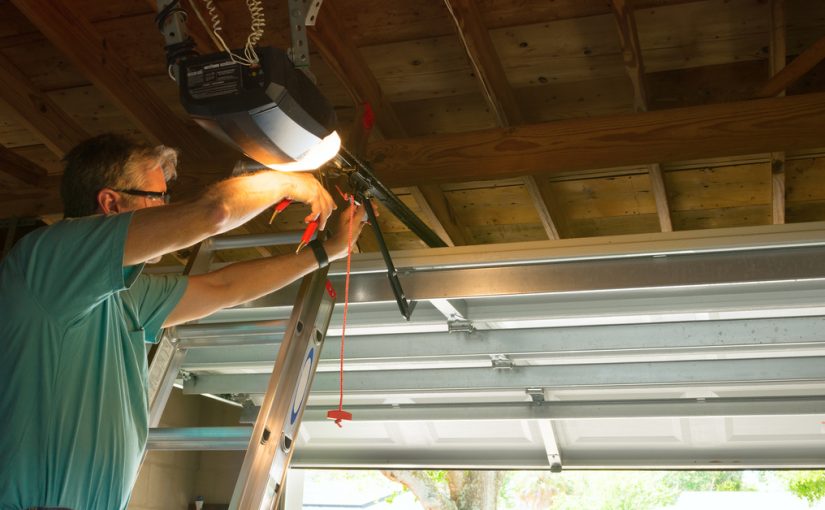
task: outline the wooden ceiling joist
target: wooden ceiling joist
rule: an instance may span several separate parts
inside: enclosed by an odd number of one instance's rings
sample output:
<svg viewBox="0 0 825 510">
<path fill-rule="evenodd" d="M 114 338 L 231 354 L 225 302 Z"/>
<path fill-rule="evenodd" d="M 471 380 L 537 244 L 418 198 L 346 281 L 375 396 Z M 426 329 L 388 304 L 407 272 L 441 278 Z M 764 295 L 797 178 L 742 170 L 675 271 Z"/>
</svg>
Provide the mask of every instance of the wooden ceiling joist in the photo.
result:
<svg viewBox="0 0 825 510">
<path fill-rule="evenodd" d="M 754 95 L 758 98 L 766 98 L 775 96 L 788 88 L 795 83 L 825 58 L 825 35 L 812 45 L 806 49 L 789 63 L 780 71 L 776 74 Z"/>
<path fill-rule="evenodd" d="M 636 112 L 646 112 L 649 108 L 647 88 L 645 84 L 645 75 L 644 64 L 637 29 L 633 12 L 633 0 L 612 0 L 612 6 L 621 44 L 623 59 L 626 71 L 632 83 L 634 94 L 634 108 Z M 651 189 L 655 202 L 661 231 L 668 232 L 673 230 L 667 194 L 661 167 L 658 163 L 653 163 L 648 167 Z"/>
<path fill-rule="evenodd" d="M 335 22 L 340 19 L 332 0 L 324 2 L 315 25 L 307 28 L 307 35 L 325 61 L 339 78 L 356 104 L 369 103 L 375 113 L 376 123 L 384 136 L 388 138 L 398 138 L 406 136 L 406 132 L 394 109 L 382 92 L 381 88 L 362 55 L 351 39 L 341 33 Z"/>
<path fill-rule="evenodd" d="M 561 239 L 555 222 L 547 206 L 547 201 L 538 184 L 533 176 L 526 176 L 524 179 L 524 184 L 538 213 L 541 223 L 549 239 Z"/>
<path fill-rule="evenodd" d="M 424 212 L 425 216 L 434 224 L 434 230 L 448 246 L 465 245 L 470 244 L 463 228 L 457 220 L 446 196 L 441 187 L 435 184 L 430 184 L 410 188 L 411 194 Z"/>
<path fill-rule="evenodd" d="M 663 172 L 660 163 L 655 163 L 648 166 L 648 173 L 651 185 L 651 191 L 653 195 L 656 207 L 661 232 L 669 232 L 673 231 L 672 222 Z"/>
<path fill-rule="evenodd" d="M 62 203 L 60 196 L 58 187 L 56 185 L 45 188 L 38 188 L 29 193 L 16 193 L 13 195 L 4 195 L 0 196 L 0 218 L 29 218 L 40 217 L 46 214 L 53 214 L 62 211 Z M 62 213 L 58 215 L 62 218 Z"/>
<path fill-rule="evenodd" d="M 35 0 L 14 0 L 13 4 L 58 48 L 102 91 L 106 94 L 131 117 L 143 133 L 155 142 L 178 146 L 189 159 L 202 162 L 209 161 L 213 151 L 183 120 L 176 116 L 162 100 L 136 73 L 95 30 L 91 23 L 61 2 L 42 2 Z"/>
<path fill-rule="evenodd" d="M 776 77 L 786 67 L 786 50 L 787 40 L 785 14 L 785 0 L 771 0 L 771 12 L 770 69 L 771 76 Z M 772 224 L 785 224 L 785 152 L 773 152 L 771 156 L 771 182 Z M 785 94 L 784 90 L 779 92 L 780 96 Z"/>
<path fill-rule="evenodd" d="M 47 186 L 47 171 L 43 168 L 16 153 L 5 146 L 0 145 L 0 172 L 27 186 L 35 188 L 41 188 Z"/>
<path fill-rule="evenodd" d="M 479 12 L 474 0 L 444 0 L 452 17 L 463 45 L 479 82 L 484 96 L 500 127 L 505 127 L 522 124 L 523 116 L 512 87 L 507 79 L 505 72 L 492 40 Z M 549 239 L 559 239 L 559 235 L 534 178 L 528 175 L 524 177 L 524 184 L 535 207 L 542 225 Z"/>
<path fill-rule="evenodd" d="M 37 89 L 25 75 L 11 62 L 4 55 L 0 54 L 0 95 L 17 114 L 19 122 L 33 133 L 55 154 L 61 157 L 78 143 L 89 136 L 86 132 L 44 93 Z"/>
<path fill-rule="evenodd" d="M 326 63 L 330 66 L 349 93 L 356 105 L 369 104 L 374 113 L 378 127 L 385 138 L 397 138 L 406 136 L 406 132 L 392 105 L 385 97 L 378 82 L 360 52 L 351 39 L 340 32 L 333 21 L 340 19 L 331 0 L 327 0 L 323 5 L 316 24 L 308 28 L 307 33 Z M 437 220 L 436 230 L 441 238 L 447 233 L 449 238 L 443 239 L 448 245 L 467 244 L 455 219 L 442 204 L 447 202 L 442 192 L 436 187 L 417 190 L 413 195 L 417 200 L 424 199 L 420 204 L 422 208 L 433 213 L 433 219 Z M 352 137 L 359 146 L 366 143 L 366 135 L 359 131 Z M 356 119 L 355 130 L 364 129 L 360 119 Z M 359 147 L 352 149 L 357 151 Z"/>
<path fill-rule="evenodd" d="M 457 30 L 483 92 L 484 96 L 497 120 L 499 126 L 504 127 L 521 124 L 523 117 L 511 86 L 508 81 L 500 60 L 474 0 L 445 0 L 446 5 L 455 23 Z"/>
<path fill-rule="evenodd" d="M 634 108 L 636 112 L 648 110 L 648 101 L 645 83 L 645 72 L 635 19 L 633 13 L 633 7 L 632 0 L 611 0 L 615 20 L 620 40 L 624 65 L 633 87 L 634 95 Z"/>
<path fill-rule="evenodd" d="M 690 160 L 695 159 L 807 149 L 825 146 L 825 132 L 822 128 L 822 119 L 825 114 L 825 92 L 795 96 L 735 102 L 630 114 L 564 120 L 516 127 L 375 142 L 370 149 L 370 157 L 380 178 L 390 186 L 407 186 L 414 183 L 451 182 L 497 179 L 533 174 L 539 176 L 561 172 Z"/>
</svg>

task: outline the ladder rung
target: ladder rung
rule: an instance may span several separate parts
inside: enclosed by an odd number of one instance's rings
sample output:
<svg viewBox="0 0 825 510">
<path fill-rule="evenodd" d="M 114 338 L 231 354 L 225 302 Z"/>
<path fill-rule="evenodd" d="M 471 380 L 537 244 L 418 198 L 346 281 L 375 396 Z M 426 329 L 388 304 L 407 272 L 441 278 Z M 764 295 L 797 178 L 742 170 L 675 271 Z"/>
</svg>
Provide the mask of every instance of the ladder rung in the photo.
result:
<svg viewBox="0 0 825 510">
<path fill-rule="evenodd" d="M 247 450 L 253 427 L 237 426 L 235 427 L 202 427 L 180 428 L 151 428 L 149 432 L 146 446 L 147 450 L 176 450 L 180 451 L 187 450 L 193 451 L 206 450 Z"/>
<path fill-rule="evenodd" d="M 303 231 L 289 231 L 267 234 L 253 234 L 222 236 L 212 238 L 208 241 L 210 250 L 219 250 L 279 245 L 297 244 L 301 242 Z"/>
<path fill-rule="evenodd" d="M 191 348 L 221 346 L 234 346 L 272 344 L 279 343 L 285 333 L 288 320 L 269 320 L 265 321 L 256 321 L 229 323 L 197 324 L 176 326 L 169 334 L 177 340 L 177 345 L 181 348 Z"/>
</svg>

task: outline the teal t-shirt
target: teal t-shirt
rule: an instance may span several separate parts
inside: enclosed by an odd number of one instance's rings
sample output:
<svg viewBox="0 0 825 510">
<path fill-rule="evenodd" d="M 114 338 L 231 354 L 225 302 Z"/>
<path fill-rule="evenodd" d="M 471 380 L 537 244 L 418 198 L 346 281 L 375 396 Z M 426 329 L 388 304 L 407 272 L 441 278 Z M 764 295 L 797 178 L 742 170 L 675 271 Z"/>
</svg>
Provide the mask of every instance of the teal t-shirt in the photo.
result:
<svg viewBox="0 0 825 510">
<path fill-rule="evenodd" d="M 123 251 L 131 213 L 109 216 L 96 216 L 62 221 L 24 236 L 0 264 L 0 454 L 0 510 L 18 510 L 35 506 L 66 507 L 78 510 L 110 510 L 126 508 L 148 435 L 146 342 L 156 342 L 164 321 L 183 295 L 187 278 L 175 275 L 141 275 L 142 265 L 123 268 Z"/>
</svg>

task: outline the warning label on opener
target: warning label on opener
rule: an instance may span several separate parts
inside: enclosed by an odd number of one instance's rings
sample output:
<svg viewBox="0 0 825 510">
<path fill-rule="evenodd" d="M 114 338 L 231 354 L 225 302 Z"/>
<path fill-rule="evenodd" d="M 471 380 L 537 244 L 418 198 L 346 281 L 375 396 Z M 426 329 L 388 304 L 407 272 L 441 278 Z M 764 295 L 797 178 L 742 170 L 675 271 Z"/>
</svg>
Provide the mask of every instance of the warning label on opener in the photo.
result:
<svg viewBox="0 0 825 510">
<path fill-rule="evenodd" d="M 241 66 L 231 61 L 223 61 L 187 69 L 187 83 L 190 96 L 196 99 L 203 99 L 239 93 L 242 88 L 242 73 Z"/>
</svg>

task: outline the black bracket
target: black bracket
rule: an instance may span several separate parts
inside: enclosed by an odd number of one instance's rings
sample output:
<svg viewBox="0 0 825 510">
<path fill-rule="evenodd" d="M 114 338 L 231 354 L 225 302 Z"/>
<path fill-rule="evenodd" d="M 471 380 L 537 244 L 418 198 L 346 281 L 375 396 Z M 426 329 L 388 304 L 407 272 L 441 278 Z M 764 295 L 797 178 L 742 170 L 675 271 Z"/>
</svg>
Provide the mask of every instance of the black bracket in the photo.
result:
<svg viewBox="0 0 825 510">
<path fill-rule="evenodd" d="M 371 198 L 377 199 L 391 212 L 430 247 L 446 247 L 446 243 L 422 221 L 388 188 L 378 180 L 369 166 L 342 148 L 337 158 L 344 168 L 351 169 L 349 177 L 358 200 L 365 204 L 369 222 L 372 226 L 383 258 L 387 267 L 387 273 L 391 288 L 402 316 L 408 321 L 417 302 L 408 300 L 404 293 L 395 267 L 370 202 Z"/>
<path fill-rule="evenodd" d="M 376 236 L 377 241 L 384 260 L 387 267 L 387 273 L 391 288 L 402 316 L 409 322 L 413 310 L 417 302 L 407 300 L 398 277 L 398 273 L 395 267 L 379 226 L 369 198 L 361 194 L 359 198 L 366 207 L 366 212 L 370 223 Z"/>
<path fill-rule="evenodd" d="M 446 243 L 406 206 L 391 190 L 378 180 L 369 165 L 358 159 L 342 147 L 337 158 L 344 168 L 352 169 L 350 175 L 353 186 L 361 195 L 368 195 L 378 200 L 429 247 L 447 247 Z"/>
</svg>

